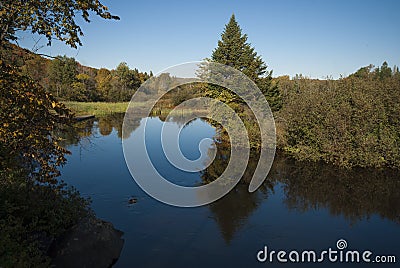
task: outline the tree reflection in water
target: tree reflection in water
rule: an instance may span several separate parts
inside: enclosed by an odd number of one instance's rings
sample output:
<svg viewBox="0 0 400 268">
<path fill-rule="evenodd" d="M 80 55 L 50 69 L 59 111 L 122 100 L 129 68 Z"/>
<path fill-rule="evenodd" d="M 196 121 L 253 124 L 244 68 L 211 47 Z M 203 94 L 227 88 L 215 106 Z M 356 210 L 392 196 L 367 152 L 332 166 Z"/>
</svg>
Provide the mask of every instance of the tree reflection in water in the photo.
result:
<svg viewBox="0 0 400 268">
<path fill-rule="evenodd" d="M 281 156 L 277 156 L 275 160 L 273 170 L 276 174 L 276 179 L 283 184 L 285 193 L 285 203 L 289 209 L 295 209 L 301 211 L 323 208 L 328 209 L 331 215 L 342 215 L 352 224 L 362 220 L 367 219 L 374 214 L 395 222 L 400 224 L 400 191 L 398 191 L 400 184 L 399 172 L 395 170 L 361 169 L 361 168 L 349 170 L 341 169 L 320 163 L 302 163 Z"/>
<path fill-rule="evenodd" d="M 256 150 L 251 150 L 249 162 L 244 174 L 238 185 L 225 196 L 213 203 L 209 205 L 210 210 L 213 214 L 214 218 L 218 225 L 225 242 L 229 244 L 235 234 L 246 222 L 249 217 L 272 192 L 276 183 L 268 177 L 256 192 L 250 193 L 248 190 L 248 185 L 251 180 L 259 158 L 259 154 Z M 219 177 L 225 169 L 229 161 L 230 151 L 230 143 L 225 141 L 228 139 L 217 139 L 215 142 L 217 149 L 216 157 L 211 165 L 202 172 L 202 179 L 204 183 L 210 183 Z"/>
<path fill-rule="evenodd" d="M 101 116 L 97 118 L 78 122 L 74 124 L 73 128 L 70 128 L 68 132 L 57 132 L 57 135 L 63 139 L 61 146 L 76 145 L 85 141 L 90 142 L 90 138 L 92 138 L 99 134 L 102 136 L 109 136 L 114 129 L 117 135 L 120 139 L 125 138 L 124 139 L 128 138 L 135 129 L 139 127 L 141 118 L 138 116 L 132 116 L 126 120 L 129 122 L 127 130 L 124 134 L 125 135 L 123 138 L 123 134 L 122 127 L 125 113 L 116 113 L 112 114 Z"/>
<path fill-rule="evenodd" d="M 234 235 L 261 203 L 266 201 L 269 195 L 274 192 L 274 187 L 282 187 L 284 191 L 283 201 L 288 209 L 304 212 L 311 210 L 327 209 L 332 216 L 343 216 L 351 226 L 359 221 L 368 219 L 374 214 L 399 224 L 400 220 L 400 181 L 399 171 L 393 170 L 361 169 L 361 168 L 349 170 L 341 169 L 322 163 L 299 162 L 287 157 L 281 152 L 277 152 L 272 168 L 264 184 L 254 193 L 248 193 L 248 184 L 255 169 L 258 161 L 257 152 L 253 151 L 246 171 L 240 183 L 228 194 L 216 202 L 209 205 L 216 221 L 226 242 L 230 242 Z M 216 141 L 217 155 L 212 165 L 202 172 L 203 183 L 208 183 L 216 179 L 224 170 L 229 160 L 229 146 L 226 142 Z"/>
<path fill-rule="evenodd" d="M 250 160 L 241 182 L 230 192 L 224 197 L 208 206 L 216 222 L 225 241 L 229 244 L 240 229 L 263 202 L 268 202 L 268 197 L 272 195 L 277 187 L 282 188 L 284 193 L 283 202 L 288 209 L 303 212 L 314 210 L 326 209 L 333 216 L 343 216 L 351 225 L 375 215 L 400 224 L 400 180 L 399 171 L 393 170 L 359 169 L 348 170 L 340 169 L 321 163 L 298 162 L 288 158 L 278 151 L 270 172 L 263 185 L 254 193 L 248 193 L 248 184 L 251 179 L 259 158 L 257 151 L 251 151 Z M 59 133 L 64 139 L 64 146 L 78 143 L 81 138 L 90 138 L 97 135 L 108 136 L 114 131 L 119 138 L 127 138 L 140 124 L 140 117 L 131 118 L 130 129 L 125 133 L 126 137 L 122 137 L 122 125 L 124 118 L 124 114 L 114 114 L 90 120 L 77 123 L 75 128 L 69 133 Z M 209 167 L 199 173 L 204 184 L 208 183 L 216 179 L 225 169 L 229 161 L 230 146 L 226 139 L 219 139 L 215 137 L 215 144 L 217 151 L 214 161 Z M 179 124 L 184 124 L 185 120 L 184 116 L 174 116 L 170 120 Z M 159 116 L 161 121 L 165 120 L 165 116 Z"/>
</svg>

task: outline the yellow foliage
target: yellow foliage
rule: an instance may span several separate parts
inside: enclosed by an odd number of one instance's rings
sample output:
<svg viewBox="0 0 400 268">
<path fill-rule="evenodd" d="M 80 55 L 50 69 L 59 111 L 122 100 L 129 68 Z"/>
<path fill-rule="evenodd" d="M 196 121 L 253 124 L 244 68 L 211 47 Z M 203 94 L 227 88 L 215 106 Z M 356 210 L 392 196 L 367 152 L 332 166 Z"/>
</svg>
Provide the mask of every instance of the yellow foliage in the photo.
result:
<svg viewBox="0 0 400 268">
<path fill-rule="evenodd" d="M 22 168 L 27 169 L 31 176 L 43 182 L 54 182 L 59 173 L 56 167 L 65 162 L 64 154 L 69 152 L 56 144 L 58 139 L 54 134 L 55 130 L 64 128 L 72 123 L 72 115 L 64 104 L 60 103 L 51 95 L 45 92 L 43 88 L 27 76 L 20 73 L 18 68 L 3 64 L 1 64 L 0 77 L 0 122 L 3 122 L 0 126 L 0 170 L 18 170 Z"/>
</svg>

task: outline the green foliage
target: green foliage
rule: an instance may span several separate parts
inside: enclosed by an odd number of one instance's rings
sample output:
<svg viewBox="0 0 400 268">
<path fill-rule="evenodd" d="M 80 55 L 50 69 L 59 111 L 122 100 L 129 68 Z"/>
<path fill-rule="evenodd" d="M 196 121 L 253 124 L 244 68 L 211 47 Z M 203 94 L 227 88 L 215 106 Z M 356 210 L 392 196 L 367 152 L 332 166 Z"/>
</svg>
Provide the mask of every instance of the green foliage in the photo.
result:
<svg viewBox="0 0 400 268">
<path fill-rule="evenodd" d="M 101 93 L 96 88 L 95 72 L 91 72 L 91 68 L 83 67 L 76 62 L 74 58 L 64 57 L 58 57 L 49 63 L 47 72 L 48 90 L 60 100 L 83 101 L 96 101 L 100 100 Z M 81 72 L 77 71 L 81 68 Z"/>
<path fill-rule="evenodd" d="M 390 67 L 389 67 L 387 62 L 385 60 L 382 65 L 381 67 L 376 69 L 376 75 L 379 79 L 383 80 L 388 78 L 392 76 L 392 71 Z"/>
<path fill-rule="evenodd" d="M 77 222 L 81 218 L 90 213 L 88 206 L 88 201 L 80 197 L 78 192 L 72 188 L 68 188 L 65 184 L 59 183 L 56 185 L 41 185 L 37 184 L 31 180 L 26 180 L 26 174 L 22 171 L 18 171 L 8 172 L 0 171 L 0 257 L 0 267 L 46 267 L 50 266 L 50 261 L 46 254 L 46 248 L 50 245 L 44 241 L 50 241 Z"/>
<path fill-rule="evenodd" d="M 270 107 L 273 112 L 279 111 L 282 107 L 282 98 L 281 93 L 278 86 L 273 84 L 272 81 L 272 70 L 269 75 L 265 77 L 261 77 L 256 80 L 256 84 L 263 94 L 268 102 L 268 103 Z"/>
<path fill-rule="evenodd" d="M 199 83 L 187 83 L 189 84 L 184 84 L 174 88 L 167 93 L 162 95 L 162 99 L 158 101 L 157 106 L 161 108 L 172 108 L 178 105 L 187 100 L 194 98 L 200 97 L 203 92 L 203 85 Z M 162 81 L 157 81 L 157 83 L 160 87 L 158 88 L 162 90 L 162 89 L 174 84 L 175 83 L 171 77 L 162 75 L 161 77 L 168 77 L 168 79 L 159 79 Z M 167 82 L 166 85 L 162 85 L 163 82 Z"/>
<path fill-rule="evenodd" d="M 80 27 L 76 23 L 76 14 L 80 14 L 85 22 L 89 22 L 89 12 L 93 12 L 97 15 L 105 19 L 119 19 L 119 17 L 110 14 L 107 7 L 103 5 L 97 0 L 76 0 L 54 1 L 42 1 L 38 0 L 20 1 L 6 0 L 1 2 L 0 19 L 0 25 L 1 31 L 0 40 L 0 44 L 18 39 L 16 32 L 21 30 L 39 34 L 46 37 L 48 41 L 48 45 L 51 45 L 52 38 L 54 37 L 64 42 L 74 48 L 81 44 L 80 37 L 83 33 Z"/>
<path fill-rule="evenodd" d="M 30 77 L 42 86 L 59 100 L 68 101 L 94 102 L 101 101 L 114 102 L 129 101 L 136 90 L 142 83 L 152 76 L 146 72 L 141 72 L 137 69 L 130 69 L 126 63 L 119 64 L 115 70 L 110 70 L 103 68 L 97 69 L 81 65 L 73 58 L 65 56 L 58 56 L 52 60 L 46 59 L 9 43 L 8 50 L 3 51 L 2 56 L 6 56 L 4 62 L 21 67 L 22 73 Z"/>
<path fill-rule="evenodd" d="M 351 75 L 358 78 L 368 78 L 369 74 L 370 76 L 371 70 L 372 70 L 374 66 L 371 63 L 371 65 L 363 67 L 358 70 L 353 74 Z"/>
<path fill-rule="evenodd" d="M 400 81 L 398 77 L 387 72 L 388 67 L 384 65 L 379 69 L 373 70 L 370 66 L 362 68 L 349 77 L 336 80 L 328 80 L 322 81 L 303 78 L 292 80 L 285 94 L 283 109 L 277 114 L 278 122 L 278 138 L 279 146 L 300 160 L 324 161 L 343 167 L 352 167 L 356 166 L 365 167 L 400 167 Z"/>
<path fill-rule="evenodd" d="M 64 56 L 62 57 L 58 57 L 49 63 L 48 76 L 50 86 L 49 91 L 58 98 L 68 95 L 70 87 L 76 80 L 77 70 L 77 63 L 75 59 Z"/>
<path fill-rule="evenodd" d="M 255 51 L 247 41 L 247 35 L 243 33 L 233 14 L 229 22 L 225 27 L 217 46 L 214 50 L 209 61 L 218 63 L 229 66 L 243 73 L 255 83 L 267 100 L 272 111 L 277 111 L 281 108 L 282 104 L 281 94 L 277 84 L 272 82 L 272 71 L 267 71 L 267 67 L 263 60 Z M 250 108 L 244 103 L 242 98 L 228 89 L 215 85 L 206 85 L 204 88 L 204 95 L 223 102 L 229 105 L 239 115 L 247 130 L 251 148 L 259 148 L 261 145 L 261 133 L 256 119 Z M 229 83 L 242 90 L 241 95 L 247 94 L 246 90 L 248 86 L 239 75 L 233 73 L 228 70 L 211 70 L 218 67 L 211 67 L 206 63 L 201 66 L 199 75 L 207 77 L 211 74 L 216 81 L 223 79 L 229 86 Z M 239 143 L 235 146 L 241 146 Z"/>
<path fill-rule="evenodd" d="M 111 84 L 111 88 L 107 97 L 109 100 L 114 102 L 119 101 L 129 101 L 134 93 L 134 92 L 140 85 L 138 77 L 136 77 L 134 72 L 128 67 L 127 63 L 123 62 L 122 61 L 112 73 Z"/>
<path fill-rule="evenodd" d="M 272 71 L 267 71 L 267 67 L 263 60 L 255 51 L 247 41 L 247 35 L 242 33 L 242 31 L 236 20 L 234 15 L 232 15 L 221 36 L 221 40 L 218 41 L 218 46 L 214 50 L 211 56 L 211 61 L 217 62 L 234 68 L 242 72 L 255 82 L 268 101 L 270 106 L 273 111 L 279 110 L 281 106 L 281 101 L 278 87 L 272 84 Z M 233 93 L 216 86 L 209 86 L 208 88 L 207 95 L 224 101 L 228 103 L 233 102 L 241 102 Z"/>
<path fill-rule="evenodd" d="M 135 92 L 140 86 L 143 82 L 151 77 L 145 72 L 139 72 L 138 69 L 130 69 L 127 64 L 128 63 L 123 62 L 118 65 L 116 69 L 110 71 L 104 68 L 99 70 L 96 77 L 97 84 L 97 88 L 101 96 L 101 100 L 112 102 L 122 102 L 129 101 L 132 97 Z"/>
<path fill-rule="evenodd" d="M 57 99 L 61 100 L 89 102 L 98 101 L 121 102 L 129 101 L 139 86 L 151 76 L 144 72 L 139 72 L 138 69 L 130 69 L 126 63 L 120 63 L 115 70 L 109 70 L 102 68 L 99 70 L 83 66 L 76 62 L 75 59 L 64 56 L 50 61 L 47 71 L 40 76 L 37 81 L 46 81 L 47 90 L 57 97 Z"/>
</svg>

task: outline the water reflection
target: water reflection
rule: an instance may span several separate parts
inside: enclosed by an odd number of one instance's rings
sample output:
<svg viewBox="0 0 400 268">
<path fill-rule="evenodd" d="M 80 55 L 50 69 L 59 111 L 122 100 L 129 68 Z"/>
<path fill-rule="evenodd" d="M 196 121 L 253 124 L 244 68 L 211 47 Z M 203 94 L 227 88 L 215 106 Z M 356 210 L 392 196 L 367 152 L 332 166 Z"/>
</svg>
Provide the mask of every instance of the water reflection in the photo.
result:
<svg viewBox="0 0 400 268">
<path fill-rule="evenodd" d="M 245 225 L 246 221 L 262 202 L 268 198 L 269 193 L 273 192 L 275 183 L 268 178 L 264 182 L 256 192 L 252 193 L 248 192 L 248 187 L 250 180 L 251 180 L 259 158 L 259 153 L 253 150 L 250 153 L 249 163 L 241 180 L 237 186 L 224 197 L 209 205 L 209 208 L 213 215 L 213 217 L 218 225 L 225 242 L 229 244 L 241 227 Z M 212 164 L 206 169 L 201 172 L 203 183 L 208 183 L 217 179 L 224 171 L 229 161 L 230 151 L 230 144 L 226 141 L 229 139 L 218 139 L 217 136 L 215 144 L 217 149 L 215 158 Z"/>
<path fill-rule="evenodd" d="M 248 193 L 248 186 L 258 161 L 259 154 L 252 150 L 249 163 L 240 183 L 234 189 L 221 199 L 207 206 L 219 228 L 225 242 L 229 244 L 235 236 L 246 223 L 248 219 L 280 186 L 283 190 L 283 202 L 288 209 L 303 213 L 309 211 L 327 209 L 332 216 L 343 216 L 350 225 L 369 218 L 373 215 L 378 215 L 395 223 L 400 224 L 400 178 L 397 171 L 391 170 L 358 169 L 350 170 L 337 169 L 329 165 L 318 163 L 307 163 L 297 162 L 286 157 L 282 153 L 278 152 L 268 177 L 260 188 L 254 193 Z M 122 136 L 122 124 L 125 114 L 113 114 L 96 119 L 77 123 L 76 128 L 70 133 L 64 133 L 64 145 L 77 145 L 80 139 L 96 135 L 109 136 L 114 130 L 120 139 L 129 137 L 140 125 L 140 120 L 132 118 L 133 122 L 125 137 Z M 226 140 L 214 137 L 217 151 L 214 161 L 209 167 L 199 173 L 202 183 L 205 184 L 215 180 L 225 169 L 229 161 L 230 147 Z M 171 121 L 181 125 L 185 120 L 184 115 L 172 117 Z M 165 120 L 165 116 L 159 115 L 161 121 Z"/>
<path fill-rule="evenodd" d="M 340 170 L 328 165 L 296 162 L 278 152 L 271 170 L 263 185 L 254 193 L 248 193 L 248 186 L 258 161 L 258 152 L 251 152 L 248 166 L 240 183 L 223 198 L 206 206 L 188 209 L 172 207 L 158 202 L 147 195 L 133 182 L 124 160 L 121 143 L 121 138 L 133 138 L 141 126 L 139 120 L 134 121 L 133 127 L 122 137 L 123 114 L 115 114 L 78 123 L 73 133 L 64 133 L 66 147 L 73 152 L 62 172 L 65 181 L 77 187 L 84 196 L 90 196 L 93 201 L 92 206 L 98 216 L 113 223 L 116 227 L 124 231 L 125 246 L 116 267 L 138 266 L 143 267 L 164 267 L 166 262 L 174 267 L 252 267 L 257 265 L 255 254 L 265 244 L 276 249 L 325 249 L 330 246 L 335 247 L 335 242 L 340 238 L 346 238 L 352 248 L 373 250 L 382 254 L 396 254 L 400 251 L 398 240 L 400 233 L 400 184 L 398 172 L 387 170 Z M 162 115 L 149 120 L 153 127 L 148 148 L 152 157 L 156 160 L 161 173 L 180 185 L 191 186 L 208 183 L 216 179 L 224 170 L 229 160 L 230 147 L 226 140 L 215 137 L 216 158 L 207 169 L 187 175 L 174 169 L 161 154 L 161 142 L 157 135 L 164 119 Z M 180 143 L 184 155 L 191 159 L 199 158 L 198 143 L 204 137 L 212 137 L 216 132 L 207 122 L 198 120 L 190 124 L 184 129 Z M 178 125 L 186 121 L 180 116 L 176 116 L 169 121 Z M 128 199 L 133 196 L 139 200 L 133 205 L 128 205 Z M 94 145 L 85 151 L 86 140 Z"/>
<path fill-rule="evenodd" d="M 395 222 L 400 223 L 400 179 L 398 171 L 392 170 L 362 169 L 347 170 L 335 168 L 329 165 L 314 163 L 300 163 L 278 155 L 275 160 L 271 175 L 283 184 L 285 195 L 284 201 L 288 208 L 302 211 L 315 210 L 321 208 L 327 208 L 332 216 L 342 215 L 352 224 L 370 217 L 375 214 Z"/>
<path fill-rule="evenodd" d="M 278 191 L 282 191 L 282 202 L 287 210 L 294 211 L 304 214 L 314 211 L 327 210 L 332 217 L 343 217 L 349 225 L 353 225 L 360 221 L 367 220 L 376 214 L 396 224 L 400 223 L 400 179 L 398 171 L 364 169 L 344 170 L 320 163 L 302 163 L 291 160 L 278 151 L 270 172 L 263 185 L 254 193 L 248 193 L 248 185 L 258 162 L 259 154 L 252 150 L 249 163 L 240 183 L 224 197 L 206 207 L 209 211 L 211 220 L 215 222 L 226 245 L 230 245 L 241 231 L 246 227 L 252 215 Z M 81 139 L 90 139 L 97 136 L 108 136 L 114 133 L 121 141 L 122 137 L 122 124 L 125 114 L 114 114 L 96 119 L 77 123 L 76 128 L 70 133 L 64 133 L 64 145 L 77 145 Z M 215 137 L 216 156 L 212 164 L 206 169 L 191 176 L 198 176 L 201 183 L 205 184 L 215 180 L 225 169 L 229 160 L 230 150 L 230 144 L 226 140 Z M 127 135 L 129 137 L 140 125 L 140 120 L 136 117 L 131 119 L 133 124 Z M 170 121 L 180 124 L 185 121 L 184 115 L 172 117 Z M 164 167 L 166 174 L 179 174 L 172 170 L 169 170 Z M 115 150 L 121 150 L 120 146 L 114 145 Z M 192 178 L 193 182 L 198 183 L 198 179 Z M 160 116 L 160 124 L 165 118 Z M 154 154 L 160 154 L 157 150 Z M 188 148 L 189 143 L 185 143 Z"/>
<path fill-rule="evenodd" d="M 248 185 L 239 184 L 224 197 L 209 205 L 209 208 L 213 215 L 213 219 L 215 220 L 226 243 L 229 244 L 239 230 L 241 228 L 245 225 L 247 220 L 250 216 L 258 207 L 264 199 L 267 199 L 268 195 L 268 191 L 266 191 L 266 187 L 263 187 L 263 191 L 258 191 L 253 194 L 248 192 Z"/>
<path fill-rule="evenodd" d="M 66 147 L 70 145 L 77 145 L 84 139 L 90 138 L 93 135 L 95 119 L 89 119 L 89 120 L 78 122 L 72 127 L 67 130 L 69 131 L 55 131 L 56 136 L 61 138 L 62 139 L 60 143 L 61 146 Z"/>
<path fill-rule="evenodd" d="M 136 117 L 128 118 L 130 121 L 129 128 L 123 137 L 122 125 L 124 118 L 125 113 L 115 113 L 110 115 L 101 116 L 95 119 L 91 119 L 82 121 L 75 123 L 73 127 L 66 132 L 56 132 L 57 136 L 61 137 L 62 141 L 61 145 L 65 147 L 72 145 L 76 145 L 83 140 L 87 141 L 91 139 L 90 138 L 99 134 L 102 136 L 109 136 L 114 129 L 117 135 L 120 139 L 124 138 L 129 138 L 130 134 L 140 125 L 140 120 Z"/>
<path fill-rule="evenodd" d="M 262 198 L 267 198 L 268 190 L 273 190 L 277 183 L 283 186 L 285 196 L 284 202 L 288 208 L 303 212 L 325 208 L 334 216 L 344 216 L 351 224 L 366 219 L 375 214 L 400 224 L 400 179 L 398 170 L 358 169 L 341 169 L 322 163 L 299 162 L 284 156 L 282 152 L 278 152 L 268 177 L 259 192 L 263 192 Z M 233 222 L 243 220 L 243 215 L 248 215 L 260 204 L 258 192 L 248 195 L 246 187 L 238 187 L 220 202 L 209 206 L 214 213 L 221 213 L 216 217 L 220 219 L 226 217 L 232 221 L 221 229 L 227 230 L 235 229 L 229 226 Z M 217 144 L 217 154 L 213 164 L 202 173 L 202 177 L 205 182 L 213 181 L 223 172 L 229 159 L 229 144 L 220 140 Z M 249 163 L 241 182 L 248 185 L 257 164 L 259 154 L 253 150 Z M 228 208 L 248 208 L 246 213 L 236 209 Z M 215 209 L 215 206 L 224 206 L 228 209 Z M 218 220 L 219 223 L 225 220 Z"/>
</svg>

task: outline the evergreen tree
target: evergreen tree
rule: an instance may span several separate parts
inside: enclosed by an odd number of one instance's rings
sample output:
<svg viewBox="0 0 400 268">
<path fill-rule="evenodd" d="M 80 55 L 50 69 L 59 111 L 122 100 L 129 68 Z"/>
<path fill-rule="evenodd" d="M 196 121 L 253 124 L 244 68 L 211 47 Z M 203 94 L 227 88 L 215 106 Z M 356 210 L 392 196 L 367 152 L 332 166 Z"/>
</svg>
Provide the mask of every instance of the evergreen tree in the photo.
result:
<svg viewBox="0 0 400 268">
<path fill-rule="evenodd" d="M 217 47 L 212 53 L 211 60 L 234 68 L 242 72 L 255 82 L 262 92 L 268 101 L 270 106 L 273 111 L 279 110 L 281 106 L 281 100 L 279 91 L 277 86 L 272 84 L 272 71 L 267 71 L 267 66 L 251 45 L 247 41 L 247 35 L 242 33 L 242 31 L 233 14 L 232 15 L 222 34 Z M 237 102 L 238 99 L 217 87 L 210 87 L 211 89 L 208 94 L 226 101 L 227 102 Z"/>
<path fill-rule="evenodd" d="M 388 78 L 392 76 L 392 69 L 389 67 L 387 62 L 385 61 L 384 61 L 380 69 L 379 77 L 380 79 L 384 79 Z"/>
<path fill-rule="evenodd" d="M 394 66 L 393 69 L 393 77 L 398 78 L 400 78 L 399 66 L 398 68 L 398 66 Z"/>
</svg>

